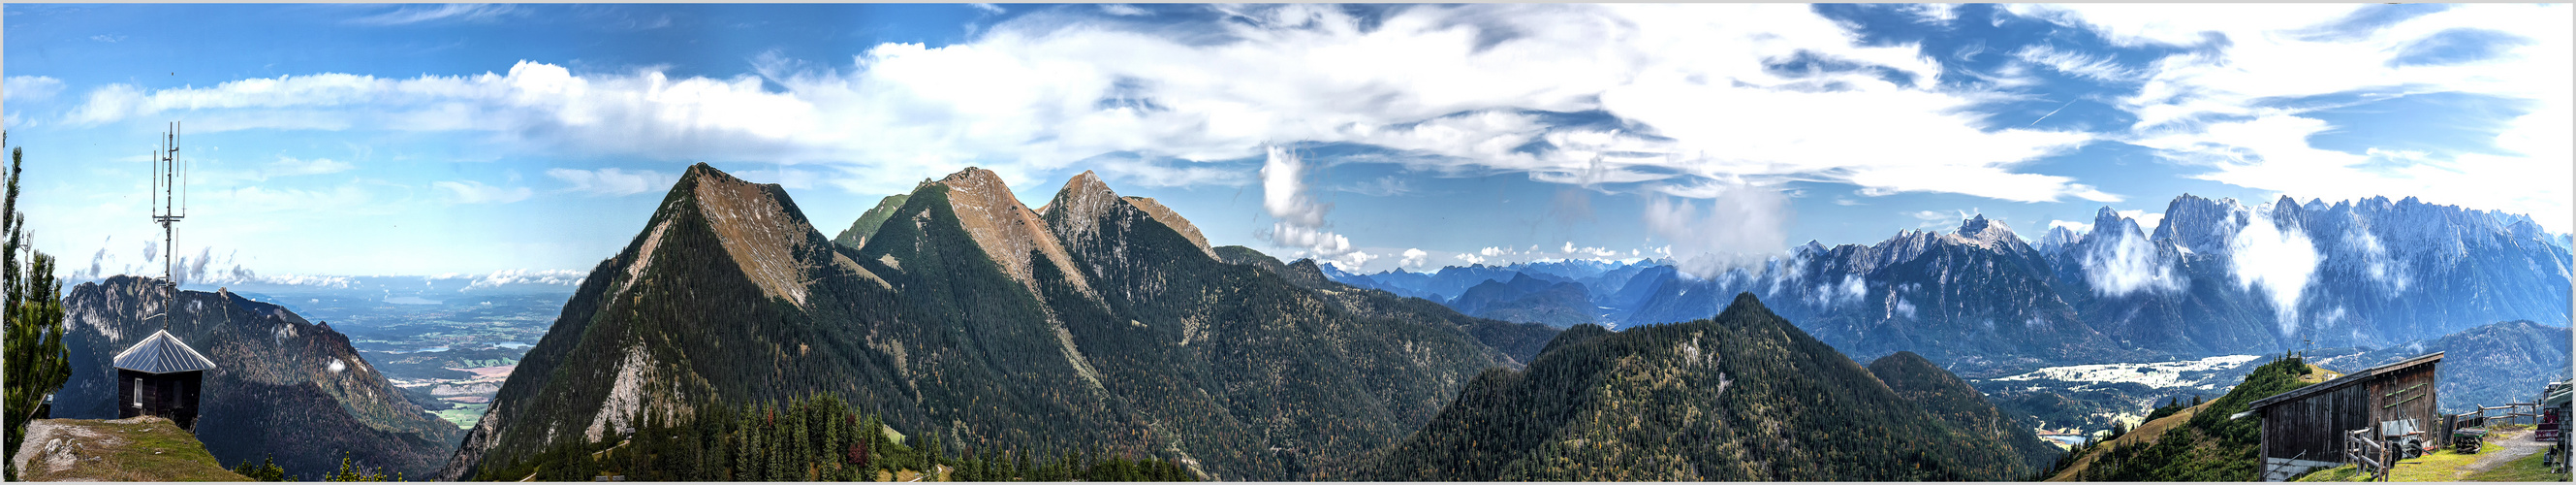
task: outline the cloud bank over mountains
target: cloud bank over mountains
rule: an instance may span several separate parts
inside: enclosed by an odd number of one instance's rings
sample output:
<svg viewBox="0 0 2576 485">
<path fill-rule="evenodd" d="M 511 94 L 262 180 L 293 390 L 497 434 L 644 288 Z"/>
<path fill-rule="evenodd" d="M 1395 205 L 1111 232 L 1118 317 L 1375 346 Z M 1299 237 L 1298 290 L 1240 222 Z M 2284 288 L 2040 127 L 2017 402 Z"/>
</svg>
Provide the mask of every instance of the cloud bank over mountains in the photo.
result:
<svg viewBox="0 0 2576 485">
<path fill-rule="evenodd" d="M 520 157 L 611 157 L 664 164 L 527 170 L 528 180 L 462 177 L 412 182 L 406 204 L 504 205 L 557 196 L 624 197 L 667 187 L 673 164 L 710 160 L 776 164 L 775 180 L 866 194 L 902 193 L 914 181 L 982 165 L 1016 186 L 1040 186 L 1060 171 L 1090 170 L 1138 187 L 1264 186 L 1262 240 L 1356 265 L 1490 258 L 1471 247 L 1430 248 L 1373 234 L 1334 230 L 1304 173 L 1342 160 L 1281 160 L 1278 147 L 1366 147 L 1378 160 L 1434 177 L 1503 173 L 1645 200 L 1633 218 L 1682 257 L 1785 250 L 1772 240 L 1800 198 L 1831 197 L 1854 204 L 1904 194 L 2029 203 L 2117 203 L 2173 196 L 2103 188 L 2119 175 L 2057 160 L 2114 148 L 2141 152 L 2149 174 L 2326 200 L 2392 195 L 2529 214 L 2554 233 L 2572 229 L 2571 76 L 2576 64 L 2567 5 L 1408 5 L 1368 7 L 1295 5 L 1009 7 L 953 43 L 866 42 L 836 57 L 792 57 L 780 49 L 741 57 L 739 67 L 686 73 L 667 64 L 603 66 L 550 57 L 432 70 L 410 78 L 323 71 L 257 75 L 207 85 L 150 87 L 130 81 L 83 84 L 48 75 L 8 77 L 10 125 L 113 129 L 186 116 L 191 133 L 354 131 L 465 135 L 480 149 Z M 2419 143 L 2350 135 L 2374 102 L 2453 94 L 2496 104 L 2498 116 L 2455 138 Z M 416 6 L 351 17 L 346 25 L 409 28 L 530 21 L 542 7 Z M 238 187 L 220 196 L 378 203 L 365 178 L 332 188 Z M 302 155 L 276 158 L 261 177 L 364 175 L 367 161 Z M 1330 191 L 1379 197 L 1428 197 L 1421 185 L 1390 177 L 1362 184 L 1314 184 Z"/>
</svg>

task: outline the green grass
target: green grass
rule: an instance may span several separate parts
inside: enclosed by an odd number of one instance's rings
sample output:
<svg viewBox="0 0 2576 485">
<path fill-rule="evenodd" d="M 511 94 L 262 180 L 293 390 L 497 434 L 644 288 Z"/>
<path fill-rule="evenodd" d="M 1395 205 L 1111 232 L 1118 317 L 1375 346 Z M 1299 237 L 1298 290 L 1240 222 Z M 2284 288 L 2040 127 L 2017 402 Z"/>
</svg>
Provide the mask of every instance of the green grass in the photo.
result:
<svg viewBox="0 0 2576 485">
<path fill-rule="evenodd" d="M 2569 473 L 2551 473 L 2540 463 L 2544 455 L 2536 454 L 2511 461 L 2491 470 L 2473 473 L 2463 470 L 2481 455 L 2462 454 L 2444 450 L 2421 458 L 2400 461 L 2389 477 L 2391 482 L 2448 482 L 2465 481 L 2488 482 L 2565 482 L 2570 480 Z M 2300 482 L 2341 482 L 2366 481 L 2369 477 L 2353 466 L 2348 465 L 2315 471 L 2291 481 Z"/>
<path fill-rule="evenodd" d="M 2544 452 L 2508 462 L 2494 469 L 2470 475 L 2464 479 L 2470 481 L 2513 482 L 2569 482 L 2573 478 L 2570 473 L 2553 473 L 2541 464 L 2546 455 Z"/>
<path fill-rule="evenodd" d="M 118 446 L 103 446 L 110 438 L 82 439 L 75 464 L 59 472 L 46 472 L 41 465 L 30 464 L 40 470 L 21 470 L 21 478 L 33 481 L 61 480 L 149 482 L 154 481 L 249 481 L 245 477 L 231 472 L 220 464 L 195 437 L 166 420 L 154 419 L 131 423 L 120 423 L 101 420 L 46 420 L 89 429 L 126 442 Z"/>
<path fill-rule="evenodd" d="M 489 404 L 463 404 L 459 403 L 449 409 L 434 412 L 437 416 L 463 429 L 473 427 L 480 419 Z"/>
</svg>

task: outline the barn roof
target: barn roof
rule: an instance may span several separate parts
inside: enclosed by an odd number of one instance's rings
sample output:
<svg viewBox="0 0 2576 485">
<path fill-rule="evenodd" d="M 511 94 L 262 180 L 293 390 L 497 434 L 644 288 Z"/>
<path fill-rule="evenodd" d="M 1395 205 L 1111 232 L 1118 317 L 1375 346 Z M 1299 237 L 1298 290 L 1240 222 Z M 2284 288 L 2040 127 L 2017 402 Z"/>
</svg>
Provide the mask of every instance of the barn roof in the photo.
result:
<svg viewBox="0 0 2576 485">
<path fill-rule="evenodd" d="M 165 330 L 160 330 L 116 356 L 113 361 L 115 368 L 155 374 L 209 370 L 217 367 L 214 363 L 185 344 Z"/>
<path fill-rule="evenodd" d="M 2264 398 L 2249 404 L 2248 411 L 2255 411 L 2276 404 L 2298 400 L 2306 396 L 2321 393 L 2354 384 L 2368 381 L 2378 376 L 2439 361 L 2443 357 L 2443 352 L 2435 352 L 2430 354 L 2405 359 L 2400 361 L 2347 374 L 2342 377 L 2322 383 L 2303 387 Z"/>
</svg>

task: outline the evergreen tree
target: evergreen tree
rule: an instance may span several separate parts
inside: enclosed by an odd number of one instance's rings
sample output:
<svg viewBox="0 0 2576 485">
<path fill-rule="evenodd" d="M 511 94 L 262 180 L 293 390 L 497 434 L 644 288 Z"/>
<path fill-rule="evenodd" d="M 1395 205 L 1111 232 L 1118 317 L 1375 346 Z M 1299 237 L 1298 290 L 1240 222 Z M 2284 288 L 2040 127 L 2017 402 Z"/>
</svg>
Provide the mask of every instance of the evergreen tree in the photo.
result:
<svg viewBox="0 0 2576 485">
<path fill-rule="evenodd" d="M 59 283 L 54 276 L 56 258 L 34 249 L 25 231 L 26 216 L 17 210 L 23 166 L 23 149 L 13 149 L 5 181 L 5 202 L 0 202 L 0 229 L 6 232 L 5 247 L 0 247 L 0 294 L 6 303 L 5 318 L 5 357 L 0 357 L 0 373 L 5 373 L 5 403 L 0 403 L 0 414 L 5 414 L 6 450 L 13 453 L 20 447 L 28 421 L 42 417 L 35 414 L 46 397 L 61 387 L 70 375 Z M 15 480 L 14 459 L 5 475 Z M 0 145 L 5 145 L 5 135 L 0 133 Z"/>
<path fill-rule="evenodd" d="M 283 468 L 275 464 L 273 456 L 269 456 L 258 466 L 245 459 L 231 470 L 254 481 L 275 482 L 285 481 L 286 477 Z"/>
</svg>

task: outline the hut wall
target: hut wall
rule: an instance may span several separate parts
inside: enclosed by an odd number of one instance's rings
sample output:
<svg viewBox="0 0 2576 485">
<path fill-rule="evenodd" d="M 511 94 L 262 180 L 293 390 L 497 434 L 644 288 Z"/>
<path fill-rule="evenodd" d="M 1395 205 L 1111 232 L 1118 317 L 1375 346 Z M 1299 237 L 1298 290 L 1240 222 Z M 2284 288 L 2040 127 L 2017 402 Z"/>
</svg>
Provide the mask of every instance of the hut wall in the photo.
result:
<svg viewBox="0 0 2576 485">
<path fill-rule="evenodd" d="M 2342 432 L 2373 426 L 2370 413 L 2369 385 L 2356 384 L 2313 395 L 2295 401 L 2279 403 L 2264 409 L 2263 457 L 2299 461 L 2342 462 Z"/>
<path fill-rule="evenodd" d="M 165 417 L 172 420 L 182 428 L 192 429 L 202 389 L 202 372 L 184 372 L 165 374 L 155 374 L 119 369 L 118 374 L 119 395 L 116 403 L 119 418 L 129 418 L 146 415 Z"/>
<path fill-rule="evenodd" d="M 2405 420 L 2414 420 L 2416 429 L 2428 433 L 2423 439 L 2427 444 L 2433 441 L 2429 433 L 2439 425 L 2435 377 L 2435 365 L 2419 365 L 2380 376 L 2364 385 L 2371 388 L 2370 396 L 2373 404 L 2370 408 L 2371 422 L 2375 425 L 2382 422 Z M 2378 430 L 2385 433 L 2392 430 Z"/>
</svg>

